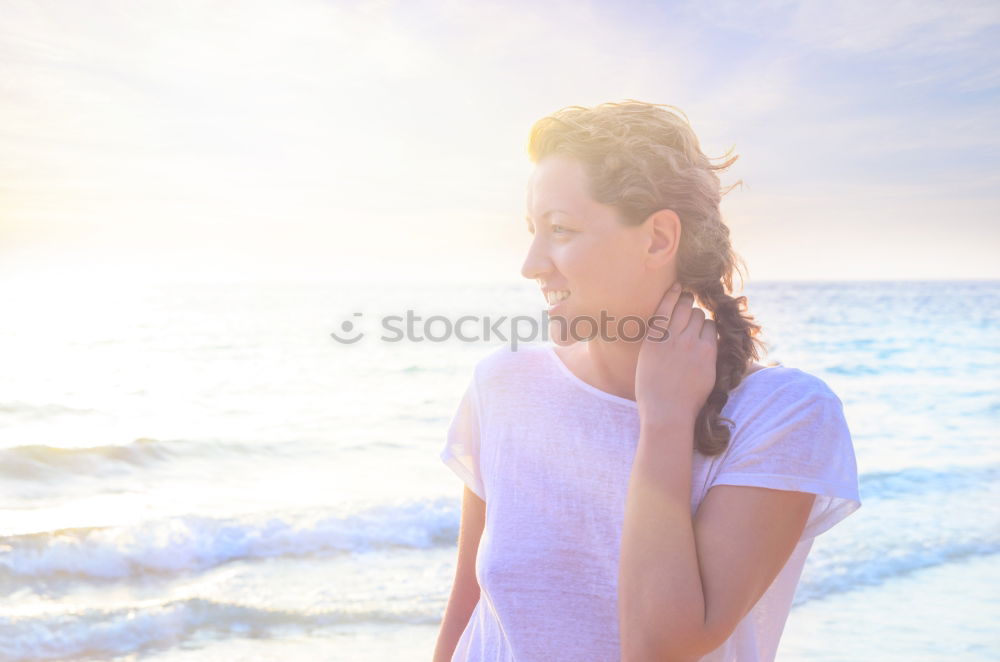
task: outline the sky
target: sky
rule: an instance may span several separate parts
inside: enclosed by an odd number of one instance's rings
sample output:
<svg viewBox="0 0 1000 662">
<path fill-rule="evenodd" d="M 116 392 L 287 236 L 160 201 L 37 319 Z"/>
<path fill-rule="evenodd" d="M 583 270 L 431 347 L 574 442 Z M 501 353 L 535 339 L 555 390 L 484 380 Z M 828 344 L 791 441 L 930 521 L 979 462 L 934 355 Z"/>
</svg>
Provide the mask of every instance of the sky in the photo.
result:
<svg viewBox="0 0 1000 662">
<path fill-rule="evenodd" d="M 85 3 L 0 0 L 0 279 L 10 284 L 94 277 L 112 280 L 411 280 L 517 280 L 530 237 L 524 224 L 528 133 L 534 121 L 564 106 L 636 99 L 679 106 L 687 114 L 706 154 L 718 158 L 731 148 L 740 160 L 722 176 L 723 186 L 743 181 L 723 199 L 722 211 L 751 280 L 1000 279 L 1000 48 L 1000 4 L 993 2 L 602 2 L 325 1 L 91 0 Z"/>
</svg>

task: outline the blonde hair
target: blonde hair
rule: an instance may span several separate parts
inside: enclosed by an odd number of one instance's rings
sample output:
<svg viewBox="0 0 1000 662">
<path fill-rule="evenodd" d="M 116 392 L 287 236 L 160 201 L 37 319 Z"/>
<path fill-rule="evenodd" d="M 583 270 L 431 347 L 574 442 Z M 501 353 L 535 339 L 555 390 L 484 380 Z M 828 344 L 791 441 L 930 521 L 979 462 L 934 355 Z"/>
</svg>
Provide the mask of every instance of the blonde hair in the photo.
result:
<svg viewBox="0 0 1000 662">
<path fill-rule="evenodd" d="M 658 210 L 671 209 L 680 217 L 682 229 L 676 264 L 678 281 L 713 315 L 720 336 L 717 355 L 716 382 L 695 423 L 695 449 L 706 456 L 721 454 L 729 445 L 730 431 L 720 413 L 728 398 L 728 393 L 740 384 L 750 359 L 759 359 L 768 344 L 758 338 L 761 328 L 747 310 L 746 296 L 732 297 L 733 273 L 740 273 L 742 290 L 744 261 L 732 250 L 729 227 L 721 220 L 720 198 L 743 180 L 722 191 L 717 173 L 728 168 L 739 156 L 734 156 L 715 166 L 703 153 L 685 113 L 675 106 L 628 100 L 620 103 L 610 102 L 591 107 L 567 106 L 537 121 L 530 130 L 528 153 L 533 164 L 554 153 L 580 161 L 587 175 L 589 192 L 593 200 L 616 208 L 623 223 L 637 226 Z"/>
</svg>

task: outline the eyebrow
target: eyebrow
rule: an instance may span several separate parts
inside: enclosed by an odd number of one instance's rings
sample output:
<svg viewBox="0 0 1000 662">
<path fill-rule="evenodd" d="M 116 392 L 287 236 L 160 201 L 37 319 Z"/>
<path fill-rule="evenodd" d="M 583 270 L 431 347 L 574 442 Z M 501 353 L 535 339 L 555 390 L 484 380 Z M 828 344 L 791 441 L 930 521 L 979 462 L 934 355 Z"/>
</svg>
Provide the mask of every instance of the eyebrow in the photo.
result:
<svg viewBox="0 0 1000 662">
<path fill-rule="evenodd" d="M 544 220 L 552 214 L 557 213 L 561 213 L 569 215 L 569 212 L 559 209 L 553 209 L 545 212 L 539 217 Z M 531 222 L 531 215 L 526 215 L 526 221 Z"/>
</svg>

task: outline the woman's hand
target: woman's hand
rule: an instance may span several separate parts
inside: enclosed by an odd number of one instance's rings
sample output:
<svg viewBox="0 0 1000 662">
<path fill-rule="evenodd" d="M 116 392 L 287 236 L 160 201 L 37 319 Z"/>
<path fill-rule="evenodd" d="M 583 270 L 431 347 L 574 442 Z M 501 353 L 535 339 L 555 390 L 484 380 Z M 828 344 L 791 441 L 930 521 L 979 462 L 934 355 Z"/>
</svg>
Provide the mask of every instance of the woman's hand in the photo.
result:
<svg viewBox="0 0 1000 662">
<path fill-rule="evenodd" d="M 647 327 L 647 332 L 640 349 L 636 374 L 636 396 L 641 418 L 646 421 L 656 417 L 674 417 L 678 415 L 690 415 L 692 422 L 711 393 L 716 380 L 717 332 L 715 322 L 706 318 L 703 310 L 693 307 L 694 296 L 681 290 L 680 283 L 676 283 L 665 293 Z"/>
</svg>

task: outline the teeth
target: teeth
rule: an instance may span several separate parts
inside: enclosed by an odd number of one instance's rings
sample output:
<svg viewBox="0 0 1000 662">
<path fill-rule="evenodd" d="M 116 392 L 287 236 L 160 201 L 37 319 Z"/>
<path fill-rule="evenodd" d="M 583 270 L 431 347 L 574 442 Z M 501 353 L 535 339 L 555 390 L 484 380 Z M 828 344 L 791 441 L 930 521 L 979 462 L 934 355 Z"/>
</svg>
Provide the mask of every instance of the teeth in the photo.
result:
<svg viewBox="0 0 1000 662">
<path fill-rule="evenodd" d="M 547 293 L 546 296 L 547 301 L 551 306 L 565 299 L 570 295 L 570 291 L 566 290 L 560 291 L 552 291 Z"/>
</svg>

